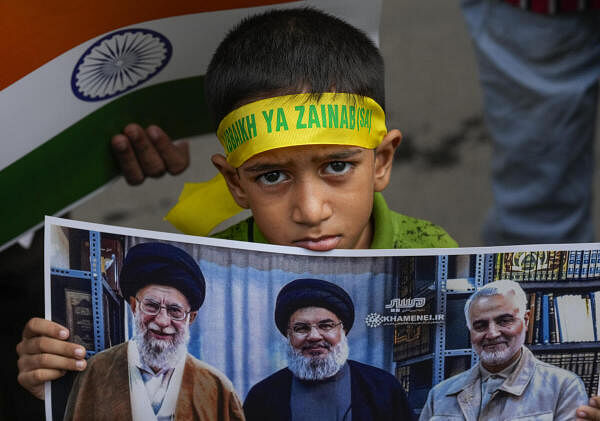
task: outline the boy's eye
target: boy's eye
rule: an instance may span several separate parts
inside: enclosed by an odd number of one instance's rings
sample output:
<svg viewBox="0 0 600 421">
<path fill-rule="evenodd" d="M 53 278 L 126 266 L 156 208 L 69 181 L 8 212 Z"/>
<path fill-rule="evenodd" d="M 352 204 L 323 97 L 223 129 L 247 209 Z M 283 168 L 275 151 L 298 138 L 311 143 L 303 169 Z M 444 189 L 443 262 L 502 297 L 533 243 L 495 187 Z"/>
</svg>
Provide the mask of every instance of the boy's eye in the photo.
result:
<svg viewBox="0 0 600 421">
<path fill-rule="evenodd" d="M 337 175 L 344 174 L 349 171 L 352 167 L 352 165 L 350 162 L 340 161 L 333 161 L 328 164 L 325 168 L 325 172 L 329 174 L 333 174 Z"/>
<path fill-rule="evenodd" d="M 283 172 L 279 171 L 273 171 L 260 175 L 257 179 L 258 181 L 266 185 L 274 185 L 279 183 L 287 179 L 287 177 Z"/>
</svg>

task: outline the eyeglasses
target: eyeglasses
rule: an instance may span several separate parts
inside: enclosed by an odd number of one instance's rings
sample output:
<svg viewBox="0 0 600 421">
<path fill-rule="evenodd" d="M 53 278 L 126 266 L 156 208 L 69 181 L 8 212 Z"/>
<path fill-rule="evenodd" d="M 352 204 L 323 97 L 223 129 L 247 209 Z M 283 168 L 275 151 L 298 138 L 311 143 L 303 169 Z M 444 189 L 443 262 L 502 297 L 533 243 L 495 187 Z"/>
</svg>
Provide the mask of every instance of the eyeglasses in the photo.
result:
<svg viewBox="0 0 600 421">
<path fill-rule="evenodd" d="M 327 335 L 331 333 L 336 327 L 342 324 L 342 321 L 338 322 L 330 321 L 322 321 L 313 324 L 303 323 L 296 323 L 288 328 L 296 337 L 305 337 L 311 332 L 313 327 L 316 328 L 319 333 L 323 335 Z"/>
<path fill-rule="evenodd" d="M 171 319 L 176 321 L 180 321 L 184 320 L 191 311 L 185 311 L 182 307 L 175 305 L 170 305 L 164 306 L 160 303 L 154 300 L 147 298 L 141 300 L 136 297 L 135 298 L 140 305 L 140 308 L 143 313 L 154 316 L 159 314 L 162 308 L 165 308 L 167 314 Z"/>
</svg>

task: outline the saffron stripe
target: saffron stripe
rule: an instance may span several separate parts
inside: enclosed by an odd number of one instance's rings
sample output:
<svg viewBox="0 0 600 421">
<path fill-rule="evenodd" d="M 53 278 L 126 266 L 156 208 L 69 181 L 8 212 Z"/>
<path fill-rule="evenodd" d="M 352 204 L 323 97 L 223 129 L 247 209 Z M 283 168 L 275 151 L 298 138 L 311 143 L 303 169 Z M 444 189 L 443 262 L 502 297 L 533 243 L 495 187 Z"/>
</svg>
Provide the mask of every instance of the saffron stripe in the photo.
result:
<svg viewBox="0 0 600 421">
<path fill-rule="evenodd" d="M 62 0 L 58 2 L 40 0 L 0 1 L 0 13 L 2 20 L 0 27 L 0 55 L 3 59 L 3 68 L 0 74 L 0 90 L 6 87 L 63 53 L 80 44 L 101 34 L 123 27 L 157 19 L 188 14 L 226 10 L 290 2 L 294 0 L 207 0 L 203 1 L 183 0 L 172 0 L 168 1 L 150 0 L 142 4 L 134 0 L 104 0 L 100 2 L 82 2 L 78 0 Z"/>
</svg>

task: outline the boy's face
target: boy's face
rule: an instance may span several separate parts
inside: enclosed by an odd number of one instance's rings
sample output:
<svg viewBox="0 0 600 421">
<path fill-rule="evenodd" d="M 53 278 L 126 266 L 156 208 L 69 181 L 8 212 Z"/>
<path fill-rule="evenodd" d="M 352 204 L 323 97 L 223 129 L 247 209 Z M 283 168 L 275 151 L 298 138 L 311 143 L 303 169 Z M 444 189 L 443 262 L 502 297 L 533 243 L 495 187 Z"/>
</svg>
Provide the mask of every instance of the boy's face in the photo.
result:
<svg viewBox="0 0 600 421">
<path fill-rule="evenodd" d="M 240 206 L 251 209 L 257 226 L 271 244 L 296 246 L 318 251 L 324 251 L 336 248 L 369 248 L 373 234 L 371 219 L 374 192 L 383 190 L 388 183 L 394 151 L 401 139 L 400 131 L 391 131 L 375 151 L 354 146 L 324 145 L 297 146 L 271 150 L 254 156 L 236 169 L 230 166 L 222 155 L 214 155 L 213 162 L 223 174 L 236 201 Z"/>
</svg>

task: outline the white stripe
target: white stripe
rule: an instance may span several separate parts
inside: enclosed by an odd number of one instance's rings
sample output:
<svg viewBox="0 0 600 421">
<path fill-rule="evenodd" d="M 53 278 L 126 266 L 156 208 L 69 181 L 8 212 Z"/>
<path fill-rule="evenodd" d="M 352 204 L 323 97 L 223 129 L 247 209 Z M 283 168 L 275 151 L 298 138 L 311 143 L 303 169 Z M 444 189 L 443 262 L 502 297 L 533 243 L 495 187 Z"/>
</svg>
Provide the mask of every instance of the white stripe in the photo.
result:
<svg viewBox="0 0 600 421">
<path fill-rule="evenodd" d="M 71 91 L 70 80 L 74 68 L 81 55 L 97 40 L 107 34 L 103 34 L 68 51 L 14 83 L 0 92 L 0 121 L 2 144 L 0 156 L 0 171 L 86 116 L 114 99 L 95 102 L 86 102 L 78 99 Z M 213 52 L 227 31 L 243 17 L 275 7 L 267 6 L 187 15 L 144 22 L 126 27 L 152 29 L 166 36 L 173 45 L 173 54 L 168 65 L 154 77 L 133 90 L 139 89 L 170 80 L 203 75 Z M 370 3 L 357 0 L 311 0 L 275 6 L 281 8 L 310 4 L 342 17 L 364 30 L 377 42 L 381 5 L 381 0 Z"/>
</svg>

